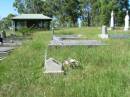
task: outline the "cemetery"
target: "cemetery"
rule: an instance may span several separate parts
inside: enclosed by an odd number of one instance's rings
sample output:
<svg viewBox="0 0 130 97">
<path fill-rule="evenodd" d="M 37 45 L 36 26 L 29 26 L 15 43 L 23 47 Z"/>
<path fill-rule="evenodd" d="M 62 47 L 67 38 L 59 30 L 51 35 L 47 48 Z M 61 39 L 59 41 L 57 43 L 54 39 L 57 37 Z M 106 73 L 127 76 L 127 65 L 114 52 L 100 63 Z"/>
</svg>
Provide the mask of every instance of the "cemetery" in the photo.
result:
<svg viewBox="0 0 130 97">
<path fill-rule="evenodd" d="M 107 1 L 103 0 L 99 1 L 85 0 L 82 1 L 78 0 L 47 0 L 14 0 L 13 5 L 18 13 L 17 15 L 10 15 L 0 20 L 0 97 L 129 97 L 130 93 L 130 27 L 130 13 L 128 1 Z"/>
<path fill-rule="evenodd" d="M 27 41 L 27 42 L 16 49 L 12 50 L 14 51 L 8 55 L 6 59 L 0 61 L 1 67 L 0 68 L 6 67 L 2 73 L 2 76 L 7 69 L 7 73 L 12 72 L 10 75 L 12 80 L 16 80 L 17 76 L 17 80 L 21 80 L 23 84 L 22 78 L 23 79 L 28 78 L 35 78 L 33 79 L 27 79 L 24 81 L 38 80 L 45 86 L 44 88 L 44 92 L 46 92 L 46 95 L 52 95 L 47 91 L 54 91 L 59 94 L 57 95 L 61 95 L 65 92 L 62 92 L 61 87 L 63 87 L 66 89 L 62 89 L 67 92 L 68 90 L 72 92 L 73 93 L 71 89 L 75 88 L 79 88 L 80 90 L 75 90 L 75 92 L 79 93 L 76 95 L 82 95 L 81 91 L 82 87 L 86 92 L 89 88 L 94 90 L 95 85 L 103 85 L 110 91 L 114 91 L 108 86 L 112 84 L 107 81 L 110 79 L 113 81 L 117 80 L 119 81 L 116 81 L 118 84 L 114 84 L 113 83 L 114 87 L 120 88 L 119 84 L 128 84 L 127 79 L 125 75 L 122 70 L 127 70 L 127 66 L 129 62 L 129 53 L 130 55 L 129 46 L 129 38 L 114 38 L 102 39 L 98 36 L 101 32 L 101 28 L 99 29 L 95 27 L 96 28 L 84 28 L 84 27 L 80 29 L 78 28 L 73 28 L 57 30 L 54 32 L 57 34 L 62 33 L 62 31 L 66 32 L 66 33 L 70 32 L 74 33 L 74 37 L 66 36 L 62 35 L 63 40 L 67 41 L 68 38 L 73 40 L 76 36 L 76 41 L 81 40 L 77 39 L 79 33 L 86 37 L 85 40 L 91 40 L 90 43 L 96 43 L 100 41 L 101 43 L 110 44 L 106 46 L 99 45 L 101 46 L 85 46 L 81 45 L 77 46 L 53 47 L 48 47 L 49 44 L 52 40 L 52 31 L 45 31 L 45 33 L 43 33 L 43 31 L 38 32 L 33 36 L 32 40 Z M 80 67 L 71 68 L 69 65 L 64 65 L 67 63 L 69 58 L 71 59 L 75 59 Z M 122 32 L 113 30 L 108 32 L 109 34 L 114 35 L 120 34 L 125 35 L 124 34 L 129 34 L 129 32 L 125 32 L 122 29 Z M 11 83 L 10 85 L 13 89 L 11 90 L 15 91 L 15 87 L 13 87 Z M 45 58 L 45 51 L 47 48 L 47 55 Z M 100 80 L 106 83 L 98 83 L 98 81 Z M 51 90 L 48 90 L 49 87 L 50 89 L 53 85 L 54 89 Z M 122 87 L 119 91 L 123 91 Z M 39 86 L 40 89 L 44 86 Z M 62 65 L 66 67 L 63 69 Z M 97 83 L 94 83 L 94 79 L 96 81 Z M 36 88 L 38 84 L 37 82 L 35 88 Z M 21 68 L 25 68 L 22 71 Z M 18 75 L 22 73 L 22 76 Z M 127 86 L 123 86 L 124 89 Z M 103 92 L 107 93 L 107 90 Z M 92 87 L 87 86 L 88 84 Z M 121 82 L 125 80 L 126 80 L 125 82 Z M 27 82 L 26 84 L 31 84 Z M 11 65 L 11 70 L 10 72 L 10 68 Z M 29 93 L 29 90 L 26 91 Z M 13 74 L 17 72 L 17 74 Z M 56 87 L 57 89 L 56 91 L 55 89 Z M 51 83 L 47 83 L 50 82 L 51 80 Z M 93 76 L 93 78 L 90 77 Z M 59 36 L 61 35 L 56 35 Z M 117 74 L 119 73 L 120 75 Z"/>
</svg>

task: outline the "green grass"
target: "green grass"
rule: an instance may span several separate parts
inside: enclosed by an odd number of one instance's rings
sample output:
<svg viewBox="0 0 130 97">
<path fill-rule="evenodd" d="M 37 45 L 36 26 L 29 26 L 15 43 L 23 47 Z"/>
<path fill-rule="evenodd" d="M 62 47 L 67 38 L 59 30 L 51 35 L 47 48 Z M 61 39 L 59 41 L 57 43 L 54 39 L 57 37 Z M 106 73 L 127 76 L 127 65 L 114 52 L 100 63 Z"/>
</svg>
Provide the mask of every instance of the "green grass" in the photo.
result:
<svg viewBox="0 0 130 97">
<path fill-rule="evenodd" d="M 9 55 L 7 59 L 0 61 L 0 97 L 130 97 L 130 59 L 130 39 L 122 39 L 102 40 L 112 45 L 107 46 L 93 47 L 83 47 L 85 46 L 74 47 L 48 48 L 48 57 L 53 57 L 61 62 L 68 58 L 74 58 L 79 61 L 81 68 L 73 70 L 69 70 L 66 75 L 46 75 L 43 73 L 44 53 L 45 49 L 47 49 L 47 45 L 50 41 L 51 37 L 50 31 L 46 31 L 42 32 L 38 32 L 33 34 L 33 40 L 26 41 L 21 47 L 15 50 Z M 69 29 L 61 29 L 54 32 L 57 34 L 81 34 L 89 39 L 96 39 L 101 40 L 97 37 L 100 32 L 100 28 L 71 28 Z M 126 33 L 119 30 L 120 31 L 112 31 L 108 33 Z"/>
</svg>

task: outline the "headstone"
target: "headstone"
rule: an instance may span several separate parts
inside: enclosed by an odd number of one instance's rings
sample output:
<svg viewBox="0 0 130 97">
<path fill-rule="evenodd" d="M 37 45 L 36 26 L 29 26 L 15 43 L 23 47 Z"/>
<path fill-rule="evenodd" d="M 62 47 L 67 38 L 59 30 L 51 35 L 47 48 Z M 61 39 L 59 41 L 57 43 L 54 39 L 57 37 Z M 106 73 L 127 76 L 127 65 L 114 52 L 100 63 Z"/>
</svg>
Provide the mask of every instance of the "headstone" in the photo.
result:
<svg viewBox="0 0 130 97">
<path fill-rule="evenodd" d="M 62 64 L 58 62 L 58 61 L 53 58 L 51 58 L 47 59 L 47 49 L 45 52 L 44 62 L 45 60 L 44 65 L 44 69 L 45 69 L 44 73 L 63 73 L 62 66 Z"/>
<path fill-rule="evenodd" d="M 102 26 L 102 33 L 98 36 L 103 39 L 107 39 L 108 37 L 107 27 L 106 26 Z"/>
<path fill-rule="evenodd" d="M 81 28 L 82 24 L 82 22 L 80 18 L 78 18 L 78 27 Z"/>
<path fill-rule="evenodd" d="M 129 29 L 129 15 L 127 10 L 125 18 L 125 24 L 124 31 L 128 31 Z"/>
<path fill-rule="evenodd" d="M 54 33 L 54 27 L 52 27 L 52 39 L 53 41 Z"/>
<path fill-rule="evenodd" d="M 57 62 L 55 59 L 51 58 L 47 59 L 46 60 L 44 66 L 45 72 L 43 73 L 63 73 L 64 71 L 62 69 L 62 64 Z"/>
<path fill-rule="evenodd" d="M 114 27 L 114 12 L 112 10 L 111 14 L 110 27 L 112 30 Z"/>
</svg>

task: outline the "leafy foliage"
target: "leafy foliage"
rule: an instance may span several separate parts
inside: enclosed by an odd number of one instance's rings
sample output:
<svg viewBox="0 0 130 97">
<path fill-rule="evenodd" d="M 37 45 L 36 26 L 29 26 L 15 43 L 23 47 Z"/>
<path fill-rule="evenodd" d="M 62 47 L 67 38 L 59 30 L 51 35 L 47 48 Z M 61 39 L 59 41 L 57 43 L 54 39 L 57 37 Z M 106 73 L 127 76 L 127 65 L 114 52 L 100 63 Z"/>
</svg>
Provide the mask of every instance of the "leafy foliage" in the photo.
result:
<svg viewBox="0 0 130 97">
<path fill-rule="evenodd" d="M 12 22 L 11 18 L 15 16 L 16 15 L 10 14 L 9 15 L 1 20 L 0 21 L 0 26 L 1 24 L 0 29 L 7 29 L 12 26 Z"/>
<path fill-rule="evenodd" d="M 30 28 L 27 28 L 25 27 L 18 30 L 21 34 L 22 32 L 22 35 L 27 35 L 32 33 L 34 31 Z"/>
<path fill-rule="evenodd" d="M 116 18 L 115 17 L 116 23 L 116 25 L 122 25 L 124 21 L 125 12 L 129 9 L 128 0 L 15 0 L 14 5 L 15 6 L 19 13 L 42 13 L 49 16 L 58 18 L 59 21 L 60 19 L 60 24 L 63 26 L 67 25 L 67 23 L 71 23 L 71 24 L 75 25 L 77 21 L 77 17 L 78 18 L 81 16 L 88 26 L 92 25 L 96 26 L 103 25 L 108 25 L 109 23 L 111 11 L 113 10 L 115 14 Z"/>
</svg>

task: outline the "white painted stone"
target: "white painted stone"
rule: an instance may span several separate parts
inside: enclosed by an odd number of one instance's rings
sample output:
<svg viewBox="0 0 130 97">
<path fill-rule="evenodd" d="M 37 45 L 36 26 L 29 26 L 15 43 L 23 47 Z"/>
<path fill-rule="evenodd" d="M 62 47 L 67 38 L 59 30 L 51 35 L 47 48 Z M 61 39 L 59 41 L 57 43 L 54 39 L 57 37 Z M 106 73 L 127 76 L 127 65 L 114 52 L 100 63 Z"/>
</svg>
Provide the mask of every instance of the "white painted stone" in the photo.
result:
<svg viewBox="0 0 130 97">
<path fill-rule="evenodd" d="M 82 21 L 79 17 L 78 19 L 78 27 L 81 28 L 82 26 Z"/>
<path fill-rule="evenodd" d="M 129 29 L 129 15 L 127 10 L 125 18 L 125 24 L 124 31 L 128 31 Z"/>
<path fill-rule="evenodd" d="M 111 14 L 110 27 L 112 30 L 114 27 L 114 12 L 112 10 Z"/>
<path fill-rule="evenodd" d="M 102 26 L 102 33 L 97 36 L 103 39 L 107 39 L 108 38 L 107 27 L 106 26 Z"/>
<path fill-rule="evenodd" d="M 108 34 L 100 34 L 99 37 L 103 39 L 108 39 L 108 37 L 109 39 Z"/>
</svg>

